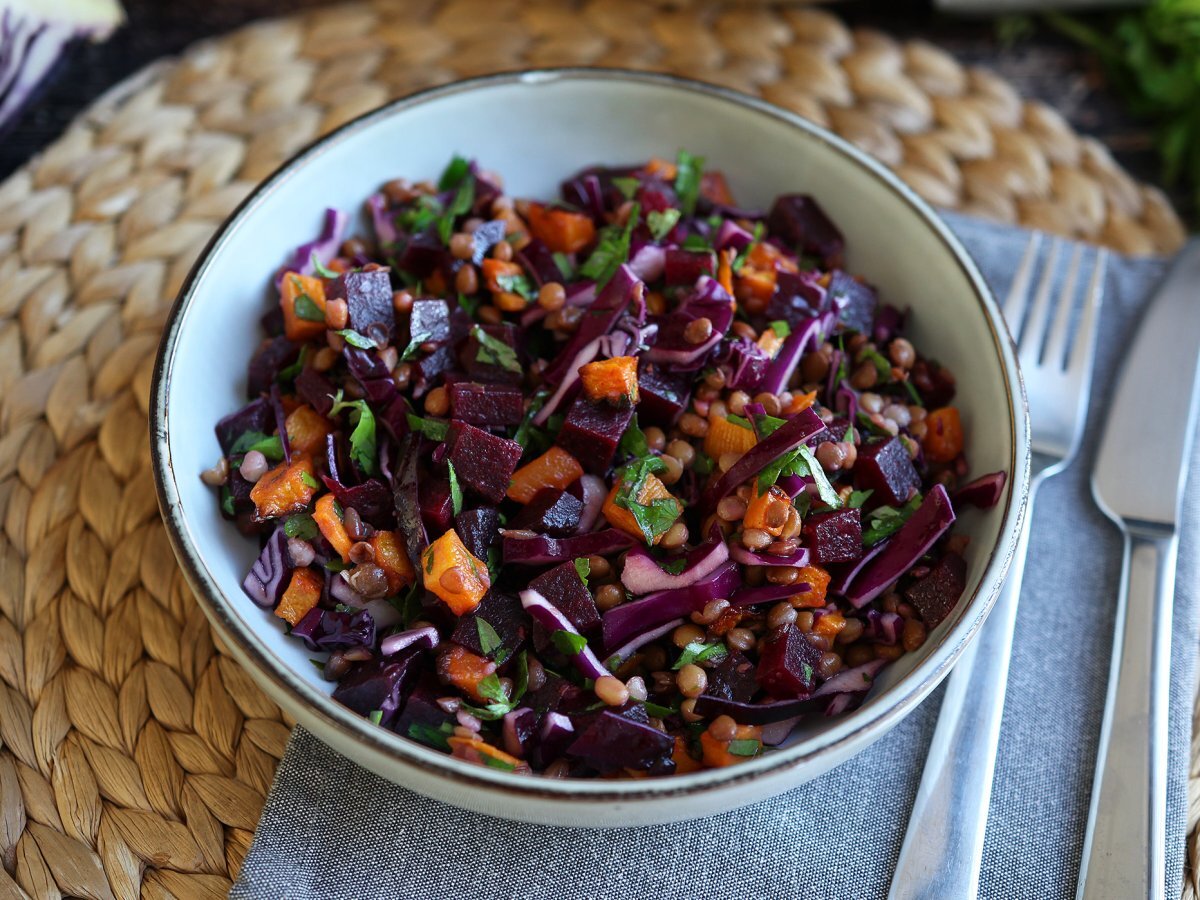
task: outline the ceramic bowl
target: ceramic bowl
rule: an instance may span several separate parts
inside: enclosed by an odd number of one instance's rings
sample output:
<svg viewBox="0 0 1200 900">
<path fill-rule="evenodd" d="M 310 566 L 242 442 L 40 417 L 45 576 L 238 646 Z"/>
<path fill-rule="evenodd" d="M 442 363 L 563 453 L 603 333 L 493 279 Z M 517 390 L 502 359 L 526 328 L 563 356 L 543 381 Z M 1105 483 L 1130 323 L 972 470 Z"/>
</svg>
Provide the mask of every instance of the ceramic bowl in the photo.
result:
<svg viewBox="0 0 1200 900">
<path fill-rule="evenodd" d="M 420 793 L 480 812 L 514 819 L 561 824 L 631 825 L 699 817 L 774 795 L 831 769 L 896 726 L 945 676 L 984 621 L 1008 568 L 1024 507 L 1030 441 L 1017 365 L 1000 313 L 973 262 L 936 214 L 884 167 L 841 139 L 802 118 L 743 94 L 667 76 L 611 70 L 550 70 L 499 75 L 451 84 L 394 102 L 351 122 L 302 151 L 256 189 L 220 229 L 189 275 L 167 323 L 154 377 L 151 424 L 155 472 L 163 511 L 179 561 L 216 631 L 265 692 L 307 729 L 358 763 Z M 286 637 L 281 620 L 249 603 L 239 585 L 257 549 L 219 516 L 213 493 L 198 476 L 220 456 L 212 424 L 244 402 L 246 362 L 260 339 L 258 319 L 268 306 L 266 285 L 290 249 L 318 233 L 325 207 L 359 210 L 365 198 L 391 177 L 434 178 L 455 152 L 502 174 L 512 195 L 554 197 L 560 179 L 586 165 L 672 157 L 680 147 L 705 157 L 709 166 L 724 171 L 740 203 L 762 206 L 784 191 L 813 193 L 847 237 L 848 267 L 879 286 L 888 303 L 911 307 L 912 339 L 955 372 L 973 473 L 1003 469 L 1012 474 L 1000 504 L 986 513 L 965 512 L 958 527 L 970 536 L 968 588 L 956 608 L 919 649 L 887 668 L 860 709 L 803 725 L 783 748 L 737 766 L 654 780 L 558 780 L 516 775 L 462 762 L 379 727 L 336 703 L 301 643 Z"/>
</svg>

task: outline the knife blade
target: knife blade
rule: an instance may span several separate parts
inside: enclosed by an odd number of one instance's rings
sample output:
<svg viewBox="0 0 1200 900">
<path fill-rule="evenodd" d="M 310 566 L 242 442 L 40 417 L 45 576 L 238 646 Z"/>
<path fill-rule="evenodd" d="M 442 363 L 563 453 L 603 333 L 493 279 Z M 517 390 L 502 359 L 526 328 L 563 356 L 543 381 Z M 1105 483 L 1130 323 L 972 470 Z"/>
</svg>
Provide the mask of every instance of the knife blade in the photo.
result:
<svg viewBox="0 0 1200 900">
<path fill-rule="evenodd" d="M 1093 471 L 1092 488 L 1097 505 L 1121 528 L 1124 536 L 1123 575 L 1118 595 L 1112 657 L 1077 894 L 1083 900 L 1117 897 L 1164 897 L 1165 859 L 1167 715 L 1171 621 L 1177 546 L 1176 528 L 1197 413 L 1197 377 L 1200 358 L 1200 243 L 1194 241 L 1179 255 L 1143 317 L 1116 388 Z"/>
</svg>

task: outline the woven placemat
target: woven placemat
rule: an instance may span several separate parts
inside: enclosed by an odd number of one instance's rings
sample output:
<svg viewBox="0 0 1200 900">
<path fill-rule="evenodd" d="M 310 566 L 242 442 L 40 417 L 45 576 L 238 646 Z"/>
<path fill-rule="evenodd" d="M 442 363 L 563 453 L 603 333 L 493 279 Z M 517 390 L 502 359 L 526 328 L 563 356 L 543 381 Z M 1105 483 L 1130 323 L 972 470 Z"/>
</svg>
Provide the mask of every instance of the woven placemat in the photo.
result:
<svg viewBox="0 0 1200 900">
<path fill-rule="evenodd" d="M 589 64 L 665 69 L 756 92 L 830 126 L 884 160 L 934 203 L 1103 242 L 1129 253 L 1169 252 L 1183 241 L 1183 228 L 1159 191 L 1132 181 L 1097 142 L 1077 136 L 1050 108 L 1022 101 L 1005 82 L 918 42 L 901 45 L 878 33 L 848 31 L 835 17 L 815 10 L 690 4 L 685 12 L 633 0 L 559 3 L 552 0 L 433 0 L 403 4 L 363 3 L 256 25 L 148 69 L 107 96 L 47 151 L 0 186 L 0 810 L 0 897 L 223 897 L 242 862 L 290 727 L 233 661 L 221 654 L 173 559 L 157 512 L 150 470 L 146 417 L 152 360 L 164 316 L 184 276 L 212 232 L 259 178 L 321 133 L 399 94 L 466 75 L 517 67 Z"/>
</svg>

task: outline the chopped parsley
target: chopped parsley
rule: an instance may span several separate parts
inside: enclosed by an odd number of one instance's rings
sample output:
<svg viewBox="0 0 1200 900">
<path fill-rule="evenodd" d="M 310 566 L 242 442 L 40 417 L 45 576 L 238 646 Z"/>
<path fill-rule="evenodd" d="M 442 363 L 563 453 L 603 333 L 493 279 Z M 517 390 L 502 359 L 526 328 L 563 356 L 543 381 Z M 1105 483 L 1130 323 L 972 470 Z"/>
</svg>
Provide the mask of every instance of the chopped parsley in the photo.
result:
<svg viewBox="0 0 1200 900">
<path fill-rule="evenodd" d="M 231 447 L 230 456 L 234 457 L 248 453 L 256 450 L 261 453 L 269 460 L 277 462 L 285 458 L 281 439 L 278 435 L 268 436 L 256 431 L 251 431 L 242 434 Z"/>
<path fill-rule="evenodd" d="M 614 177 L 611 182 L 621 193 L 626 200 L 630 200 L 634 198 L 640 186 L 640 182 L 637 178 L 631 177 Z"/>
<path fill-rule="evenodd" d="M 504 274 L 497 276 L 496 281 L 502 291 L 516 294 L 528 301 L 536 299 L 537 291 L 531 279 L 526 274 Z"/>
<path fill-rule="evenodd" d="M 683 213 L 691 216 L 694 212 L 699 198 L 702 181 L 704 158 L 691 154 L 684 150 L 680 150 L 677 157 L 674 189 L 680 201 Z"/>
<path fill-rule="evenodd" d="M 769 464 L 759 473 L 758 486 L 760 492 L 766 491 L 782 477 L 792 475 L 812 478 L 817 487 L 818 495 L 823 503 L 834 509 L 841 508 L 841 501 L 820 464 L 809 447 L 802 444 L 794 450 L 784 454 Z"/>
<path fill-rule="evenodd" d="M 769 322 L 769 326 L 776 336 L 782 339 L 788 337 L 791 333 L 791 329 L 788 322 L 781 320 Z"/>
<path fill-rule="evenodd" d="M 486 655 L 491 655 L 496 651 L 502 649 L 503 643 L 500 637 L 492 625 L 485 620 L 477 616 L 476 619 L 476 625 L 481 648 L 482 652 Z"/>
<path fill-rule="evenodd" d="M 627 509 L 633 516 L 647 543 L 653 545 L 657 539 L 668 531 L 679 517 L 681 506 L 678 500 L 672 497 L 654 499 L 647 503 L 640 502 L 639 498 L 649 475 L 667 470 L 665 465 L 659 457 L 648 456 L 638 459 L 617 472 L 620 483 L 614 502 L 617 506 Z"/>
<path fill-rule="evenodd" d="M 348 344 L 356 348 L 366 350 L 379 348 L 376 341 L 359 333 L 352 329 L 347 328 L 335 332 L 344 338 Z"/>
<path fill-rule="evenodd" d="M 635 203 L 631 209 L 624 227 L 608 226 L 601 230 L 597 246 L 580 268 L 579 275 L 595 280 L 597 292 L 613 277 L 621 265 L 627 262 L 632 234 L 640 216 L 640 205 Z"/>
<path fill-rule="evenodd" d="M 463 493 L 453 463 L 447 459 L 448 472 L 453 514 L 456 516 L 462 512 L 463 504 Z"/>
<path fill-rule="evenodd" d="M 478 344 L 476 360 L 482 364 L 497 366 L 511 372 L 522 373 L 522 368 L 514 348 L 505 342 L 487 333 L 480 325 L 476 324 L 472 328 L 470 333 L 476 340 Z"/>
<path fill-rule="evenodd" d="M 873 493 L 873 490 L 867 490 L 863 491 L 855 490 L 851 492 L 846 504 L 847 507 L 852 509 L 861 508 Z"/>
<path fill-rule="evenodd" d="M 734 756 L 750 757 L 757 755 L 761 749 L 761 745 L 758 740 L 750 739 L 736 739 L 729 742 L 728 750 Z"/>
<path fill-rule="evenodd" d="M 420 332 L 412 335 L 409 343 L 400 356 L 400 361 L 408 361 L 414 359 L 421 350 L 421 346 L 430 339 L 431 335 L 427 332 Z"/>
<path fill-rule="evenodd" d="M 870 361 L 875 365 L 879 378 L 884 381 L 890 380 L 892 368 L 891 363 L 881 354 L 876 350 L 868 348 L 863 348 L 859 355 L 860 361 Z"/>
<path fill-rule="evenodd" d="M 618 452 L 638 458 L 650 456 L 650 452 L 645 434 L 640 428 L 635 414 L 623 434 L 618 445 Z"/>
<path fill-rule="evenodd" d="M 647 700 L 644 704 L 647 714 L 650 716 L 658 718 L 666 718 L 675 714 L 679 711 L 676 708 L 664 706 Z"/>
<path fill-rule="evenodd" d="M 711 245 L 708 239 L 698 234 L 690 234 L 686 236 L 681 245 L 681 249 L 692 251 L 707 251 L 711 250 Z"/>
<path fill-rule="evenodd" d="M 574 274 L 574 267 L 570 258 L 567 254 L 560 252 L 553 252 L 552 257 L 556 265 L 563 277 L 564 281 L 570 279 Z"/>
<path fill-rule="evenodd" d="M 587 639 L 582 635 L 564 630 L 558 630 L 551 633 L 551 640 L 558 651 L 568 656 L 575 656 L 582 652 L 587 645 Z"/>
<path fill-rule="evenodd" d="M 283 524 L 286 536 L 303 540 L 311 540 L 317 536 L 319 530 L 312 516 L 306 513 L 289 516 Z"/>
<path fill-rule="evenodd" d="M 447 740 L 453 733 L 453 725 L 449 722 L 445 722 L 437 728 L 423 722 L 412 722 L 407 729 L 407 736 L 421 743 L 444 752 L 449 752 L 451 748 Z"/>
<path fill-rule="evenodd" d="M 577 557 L 574 561 L 574 566 L 579 576 L 585 587 L 588 587 L 588 580 L 590 573 L 590 562 L 588 558 L 584 557 Z"/>
<path fill-rule="evenodd" d="M 761 242 L 766 229 L 762 222 L 756 222 L 751 242 L 740 252 L 736 256 L 731 265 L 732 270 L 736 273 L 740 273 L 748 261 L 750 256 Z"/>
<path fill-rule="evenodd" d="M 338 277 L 338 273 L 327 268 L 318 257 L 316 250 L 311 251 L 310 260 L 310 264 L 318 276 L 327 279 L 333 279 Z"/>
<path fill-rule="evenodd" d="M 719 641 L 711 644 L 706 644 L 700 641 L 693 641 L 685 646 L 680 656 L 672 668 L 675 672 L 690 664 L 696 664 L 709 660 L 718 661 L 724 658 L 728 652 L 724 643 Z"/>
<path fill-rule="evenodd" d="M 299 279 L 292 277 L 292 285 L 297 293 L 294 302 L 294 311 L 296 316 L 302 320 L 323 323 L 325 319 L 325 313 L 317 303 L 305 292 Z"/>
<path fill-rule="evenodd" d="M 382 710 L 372 710 L 368 715 L 369 721 L 376 725 L 380 725 L 382 720 Z"/>
<path fill-rule="evenodd" d="M 442 204 L 435 195 L 421 195 L 416 200 L 414 204 L 401 212 L 398 217 L 398 221 L 402 230 L 415 234 L 424 232 L 437 221 L 443 210 Z"/>
<path fill-rule="evenodd" d="M 872 510 L 867 517 L 867 526 L 863 532 L 863 542 L 865 546 L 871 547 L 898 531 L 919 508 L 922 498 L 919 493 L 901 507 L 882 506 Z"/>
<path fill-rule="evenodd" d="M 316 490 L 320 488 L 320 484 L 313 475 L 310 474 L 306 471 L 301 471 L 301 479 L 304 484 L 311 489 Z"/>
<path fill-rule="evenodd" d="M 334 417 L 344 410 L 350 410 L 350 421 L 354 427 L 350 437 L 350 457 L 368 476 L 376 472 L 376 424 L 374 416 L 365 400 L 343 401 L 343 393 L 340 389 L 333 398 L 334 402 L 328 416 Z"/>
<path fill-rule="evenodd" d="M 647 214 L 646 222 L 651 234 L 655 240 L 662 240 L 674 229 L 681 216 L 680 210 L 672 208 L 662 211 L 652 211 Z"/>
<path fill-rule="evenodd" d="M 916 388 L 908 379 L 901 381 L 914 405 L 924 407 L 924 403 Z"/>
<path fill-rule="evenodd" d="M 684 556 L 674 560 L 664 561 L 660 560 L 658 564 L 661 569 L 671 575 L 678 575 L 687 567 L 687 560 Z"/>
<path fill-rule="evenodd" d="M 444 441 L 448 434 L 448 423 L 426 418 L 410 413 L 406 416 L 409 427 L 434 441 Z"/>
<path fill-rule="evenodd" d="M 230 517 L 236 516 L 235 510 L 233 496 L 228 486 L 222 485 L 220 491 L 220 506 L 224 514 Z"/>
<path fill-rule="evenodd" d="M 457 300 L 458 307 L 464 311 L 470 319 L 474 319 L 481 303 L 480 298 L 459 293 Z"/>
<path fill-rule="evenodd" d="M 475 201 L 475 177 L 468 173 L 461 181 L 450 204 L 437 220 L 437 231 L 442 243 L 448 245 L 454 230 L 456 220 L 470 211 Z"/>
<path fill-rule="evenodd" d="M 302 371 L 309 353 L 309 346 L 304 344 L 301 348 L 296 361 L 280 370 L 276 377 L 277 382 L 283 384 L 294 380 Z"/>
<path fill-rule="evenodd" d="M 442 172 L 437 185 L 440 192 L 456 190 L 470 173 L 470 161 L 456 154 Z"/>
</svg>

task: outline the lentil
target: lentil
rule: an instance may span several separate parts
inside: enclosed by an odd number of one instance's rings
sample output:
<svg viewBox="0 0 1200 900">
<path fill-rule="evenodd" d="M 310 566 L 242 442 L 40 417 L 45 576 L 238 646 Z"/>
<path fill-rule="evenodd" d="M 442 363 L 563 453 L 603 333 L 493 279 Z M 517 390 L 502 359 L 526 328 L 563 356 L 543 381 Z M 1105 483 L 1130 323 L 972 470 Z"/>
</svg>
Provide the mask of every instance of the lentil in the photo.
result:
<svg viewBox="0 0 1200 900">
<path fill-rule="evenodd" d="M 716 741 L 727 742 L 731 741 L 737 736 L 737 723 L 733 718 L 727 715 L 719 715 L 708 726 L 708 732 Z"/>
<path fill-rule="evenodd" d="M 735 495 L 731 495 L 723 498 L 718 502 L 717 509 L 717 514 L 719 518 L 725 521 L 730 522 L 740 521 L 745 515 L 747 508 L 747 504 L 745 500 Z"/>
<path fill-rule="evenodd" d="M 565 288 L 561 283 L 553 282 L 548 282 L 541 287 L 538 293 L 538 303 L 542 308 L 552 312 L 564 309 L 566 298 Z"/>
<path fill-rule="evenodd" d="M 617 584 L 607 584 L 598 588 L 595 593 L 595 601 L 597 606 L 602 612 L 612 609 L 626 601 L 626 595 L 623 587 Z"/>
<path fill-rule="evenodd" d="M 610 675 L 605 675 L 596 680 L 594 688 L 595 695 L 608 706 L 623 706 L 629 699 L 629 692 L 626 686 L 618 679 Z"/>
<path fill-rule="evenodd" d="M 745 652 L 753 648 L 756 643 L 756 638 L 753 632 L 746 628 L 737 627 L 729 630 L 725 635 L 725 640 L 730 649 L 734 649 Z"/>
<path fill-rule="evenodd" d="M 707 674 L 703 669 L 692 663 L 685 665 L 678 671 L 676 679 L 678 689 L 684 697 L 693 698 L 703 693 L 707 686 Z"/>
<path fill-rule="evenodd" d="M 267 473 L 269 466 L 268 461 L 263 453 L 257 450 L 252 450 L 246 453 L 239 468 L 240 475 L 248 482 L 256 483 Z"/>
<path fill-rule="evenodd" d="M 449 411 L 449 398 L 448 393 L 445 388 L 439 386 L 429 391 L 426 395 L 424 403 L 425 412 L 429 415 L 437 417 L 444 417 Z"/>
<path fill-rule="evenodd" d="M 230 469 L 228 459 L 222 455 L 218 460 L 211 468 L 204 470 L 201 475 L 202 482 L 209 486 L 214 487 L 224 485 L 228 480 Z"/>
</svg>

